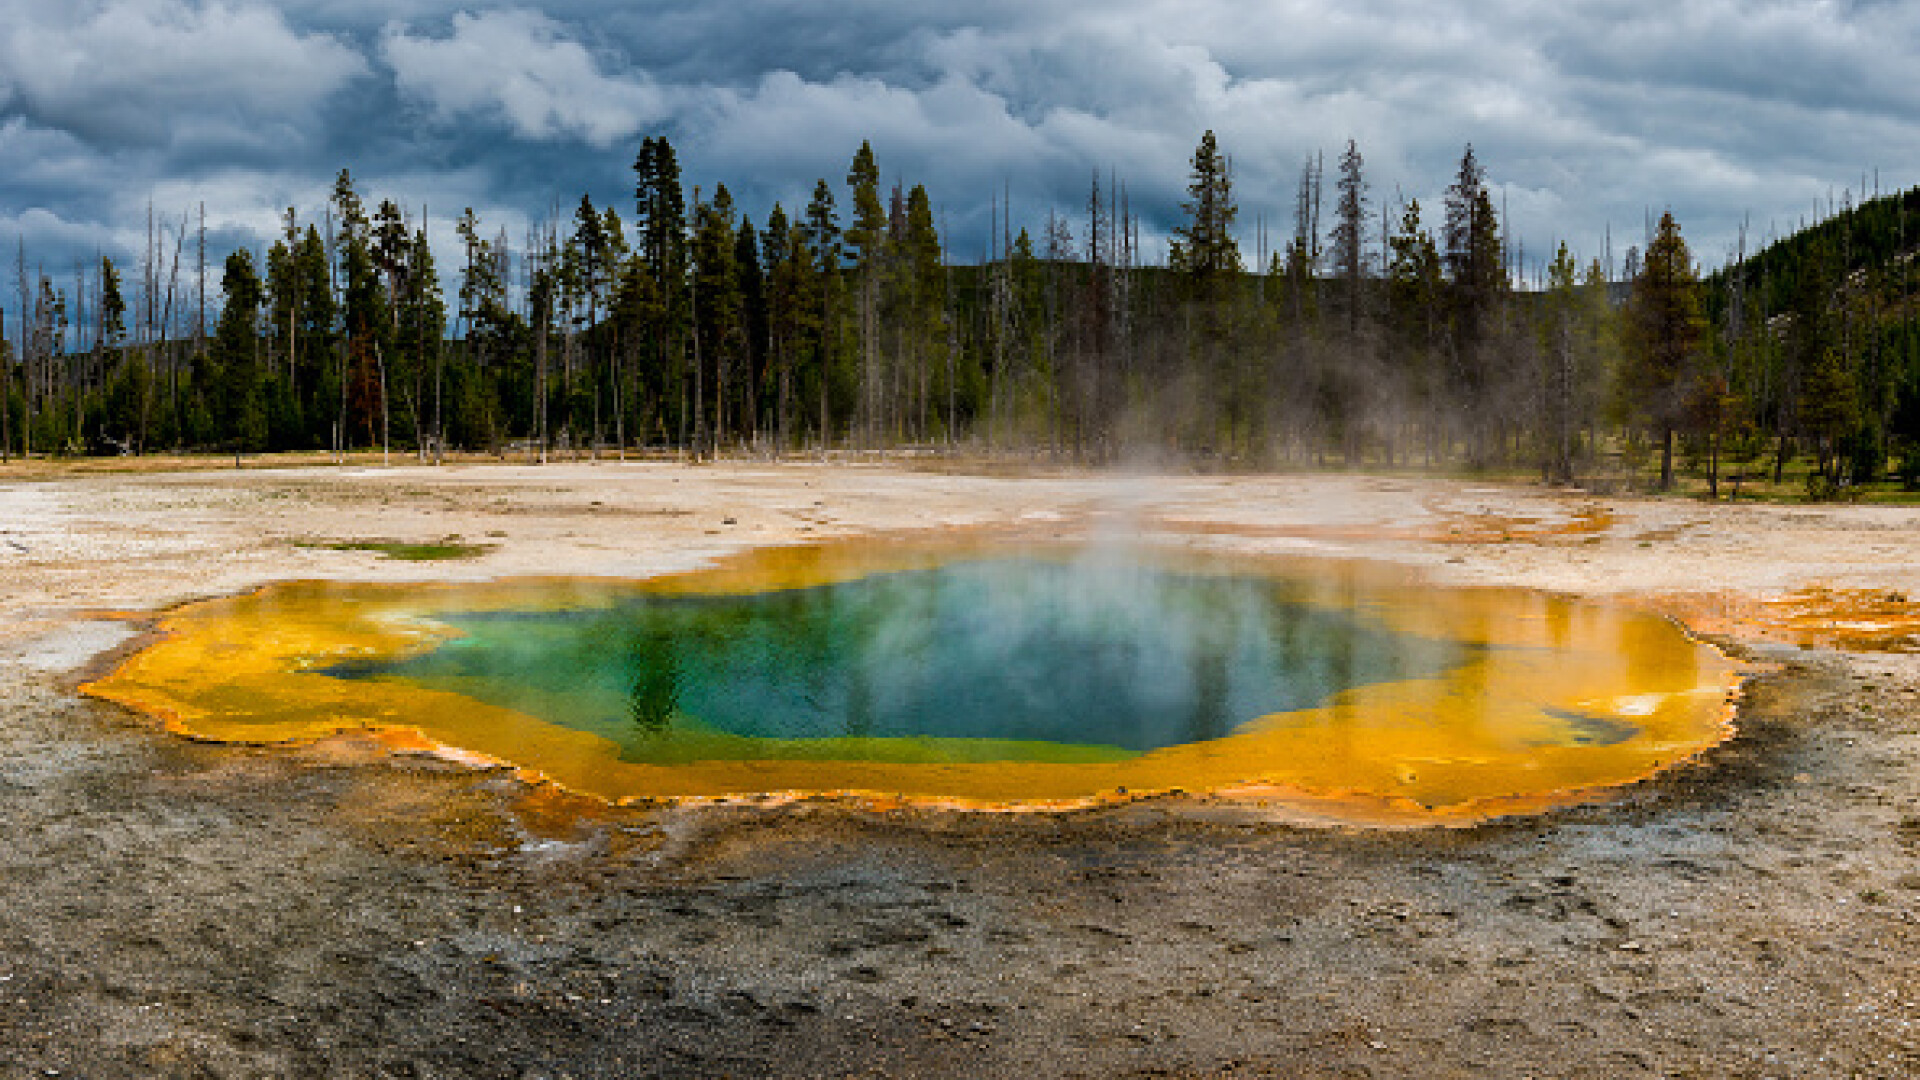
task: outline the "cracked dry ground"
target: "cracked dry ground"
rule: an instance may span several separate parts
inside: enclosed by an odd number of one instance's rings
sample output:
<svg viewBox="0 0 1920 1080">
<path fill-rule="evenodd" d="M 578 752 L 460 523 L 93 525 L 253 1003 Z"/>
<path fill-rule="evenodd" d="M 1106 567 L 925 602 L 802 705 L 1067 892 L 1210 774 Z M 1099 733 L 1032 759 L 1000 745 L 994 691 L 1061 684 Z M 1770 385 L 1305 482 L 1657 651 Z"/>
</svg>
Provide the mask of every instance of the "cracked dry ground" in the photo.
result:
<svg viewBox="0 0 1920 1080">
<path fill-rule="evenodd" d="M 1920 1074 L 1920 665 L 1914 656 L 1763 647 L 1783 668 L 1752 683 L 1739 739 L 1612 802 L 1465 830 L 1394 833 L 1284 827 L 1202 804 L 1160 803 L 1046 818 L 862 813 L 816 804 L 775 810 L 609 811 L 530 793 L 504 773 L 470 771 L 345 737 L 304 749 L 216 746 L 165 738 L 144 721 L 75 695 L 63 650 L 85 657 L 74 619 L 46 615 L 0 645 L 0 1077 L 85 1076 L 1892 1076 Z"/>
</svg>

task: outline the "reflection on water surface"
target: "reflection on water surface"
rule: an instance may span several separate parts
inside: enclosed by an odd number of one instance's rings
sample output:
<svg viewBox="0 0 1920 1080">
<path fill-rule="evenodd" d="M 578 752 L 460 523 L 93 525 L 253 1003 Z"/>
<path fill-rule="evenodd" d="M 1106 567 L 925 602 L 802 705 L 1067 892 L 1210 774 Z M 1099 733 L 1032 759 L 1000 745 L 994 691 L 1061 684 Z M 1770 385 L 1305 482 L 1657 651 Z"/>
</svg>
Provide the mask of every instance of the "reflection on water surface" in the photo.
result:
<svg viewBox="0 0 1920 1080">
<path fill-rule="evenodd" d="M 614 740 L 627 761 L 674 764 L 707 756 L 925 758 L 936 744 L 958 760 L 1107 758 L 1219 738 L 1256 717 L 1313 706 L 1355 685 L 1436 674 L 1465 657 L 1460 644 L 1394 632 L 1356 612 L 1310 604 L 1297 585 L 1269 578 L 1182 573 L 1132 559 L 1001 557 L 968 560 L 802 588 L 745 594 L 674 596 L 614 587 L 595 606 L 450 612 L 434 616 L 463 635 L 429 652 L 396 659 L 335 665 L 328 674 L 390 679 L 462 694 Z"/>
<path fill-rule="evenodd" d="M 174 635 L 91 688 L 207 738 L 261 740 L 308 738 L 347 726 L 416 730 L 433 741 L 534 770 L 572 788 L 616 799 L 824 792 L 969 804 L 1074 804 L 1172 788 L 1378 818 L 1462 818 L 1558 802 L 1638 778 L 1724 738 L 1733 665 L 1658 618 L 1514 590 L 1431 590 L 1396 570 L 1345 563 L 1228 561 L 1097 549 L 845 545 L 755 552 L 712 571 L 644 582 L 544 581 L 414 588 L 296 584 L 186 609 L 168 621 Z"/>
</svg>

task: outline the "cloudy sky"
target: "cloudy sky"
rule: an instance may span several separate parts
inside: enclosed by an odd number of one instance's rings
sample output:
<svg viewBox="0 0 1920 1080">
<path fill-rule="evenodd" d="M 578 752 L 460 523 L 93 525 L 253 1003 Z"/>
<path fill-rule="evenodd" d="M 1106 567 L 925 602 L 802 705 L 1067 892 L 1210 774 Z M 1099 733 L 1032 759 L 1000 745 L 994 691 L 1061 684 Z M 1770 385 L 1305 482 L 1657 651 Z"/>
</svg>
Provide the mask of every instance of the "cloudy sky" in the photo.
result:
<svg viewBox="0 0 1920 1080">
<path fill-rule="evenodd" d="M 0 242 L 55 270 L 94 250 L 129 259 L 144 243 L 148 203 L 169 219 L 204 202 L 215 249 L 267 241 L 283 208 L 318 214 L 334 173 L 349 166 L 366 195 L 426 208 L 441 240 L 463 206 L 519 237 L 530 221 L 588 195 L 630 212 L 634 149 L 648 133 L 672 139 L 691 185 L 725 182 L 757 223 L 775 199 L 802 205 L 817 176 L 840 182 L 861 139 L 871 139 L 887 181 L 926 182 L 962 260 L 984 252 L 991 198 L 1009 190 L 1018 220 L 1037 225 L 1050 205 L 1077 215 L 1094 170 L 1122 178 L 1150 236 L 1174 222 L 1191 150 L 1209 127 L 1233 159 L 1248 256 L 1257 220 L 1285 234 L 1302 157 L 1358 141 L 1376 202 L 1419 197 L 1430 220 L 1464 144 L 1472 142 L 1531 262 L 1564 239 L 1583 257 L 1597 256 L 1610 226 L 1616 254 L 1639 239 L 1645 214 L 1673 209 L 1703 263 L 1723 262 L 1743 218 L 1758 236 L 1787 230 L 1847 189 L 1920 183 L 1920 4 L 1896 0 L 1587 0 L 992 0 L 940 6 L 895 0 L 742 0 L 612 5 L 576 0 L 510 7 L 422 0 L 76 0 L 0 0 Z"/>
</svg>

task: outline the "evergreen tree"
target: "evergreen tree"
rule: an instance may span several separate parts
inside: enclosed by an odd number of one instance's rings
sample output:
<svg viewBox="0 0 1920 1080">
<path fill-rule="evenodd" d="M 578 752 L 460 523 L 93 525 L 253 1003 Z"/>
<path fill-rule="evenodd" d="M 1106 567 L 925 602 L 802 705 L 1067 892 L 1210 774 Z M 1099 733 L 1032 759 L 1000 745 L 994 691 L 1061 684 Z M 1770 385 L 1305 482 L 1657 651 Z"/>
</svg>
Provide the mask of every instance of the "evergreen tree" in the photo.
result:
<svg viewBox="0 0 1920 1080">
<path fill-rule="evenodd" d="M 444 403 L 445 379 L 443 341 L 446 330 L 446 309 L 432 252 L 424 227 L 415 231 L 408 257 L 408 269 L 403 296 L 397 305 L 399 347 L 408 350 L 411 357 L 412 391 L 409 411 L 414 419 L 417 448 L 424 454 L 430 443 L 437 461 L 444 448 Z"/>
<path fill-rule="evenodd" d="M 288 446 L 315 447 L 327 442 L 331 404 L 338 399 L 338 370 L 331 360 L 336 310 L 329 281 L 328 256 L 318 230 L 310 225 L 302 233 L 289 211 L 287 232 L 283 242 L 276 242 L 269 257 L 268 291 L 275 335 L 283 342 L 277 368 L 284 365 L 281 379 L 295 406 L 291 411 L 303 419 L 287 429 Z"/>
<path fill-rule="evenodd" d="M 394 431 L 414 430 L 416 441 L 419 434 L 417 403 L 418 350 L 401 339 L 401 308 L 409 289 L 415 245 L 401 209 L 392 199 L 383 199 L 374 214 L 369 239 L 370 256 L 385 286 L 379 302 L 386 319 L 377 329 L 375 348 L 377 405 L 383 446 L 391 442 Z"/>
<path fill-rule="evenodd" d="M 1684 415 L 1686 382 L 1694 373 L 1705 330 L 1699 282 L 1678 223 L 1670 212 L 1663 214 L 1636 276 L 1627 314 L 1627 363 L 1622 373 L 1621 389 L 1630 404 L 1631 413 L 1661 444 L 1661 489 L 1673 486 L 1673 437 Z"/>
<path fill-rule="evenodd" d="M 765 254 L 768 336 L 773 382 L 773 421 L 776 443 L 781 453 L 792 447 L 796 380 L 801 354 L 814 338 L 820 308 L 813 295 L 818 284 L 814 269 L 815 257 L 804 224 L 790 220 L 777 202 L 770 214 L 761 247 Z"/>
<path fill-rule="evenodd" d="M 725 443 L 728 431 L 729 401 L 744 338 L 741 325 L 742 300 L 739 275 L 735 256 L 737 216 L 729 191 L 720 184 L 710 202 L 695 201 L 692 247 L 692 290 L 694 301 L 693 344 L 696 363 L 695 382 L 696 442 L 715 452 Z"/>
<path fill-rule="evenodd" d="M 372 225 L 371 252 L 374 262 L 386 279 L 386 291 L 389 298 L 398 298 L 405 289 L 405 278 L 409 269 L 409 258 L 413 250 L 412 239 L 399 207 L 392 199 L 384 199 L 378 208 Z M 389 316 L 394 317 L 397 311 L 389 304 Z"/>
<path fill-rule="evenodd" d="M 1843 481 L 1846 462 L 1840 450 L 1842 440 L 1854 431 L 1859 421 L 1856 378 L 1837 348 L 1829 346 L 1822 349 L 1805 368 L 1804 397 L 1800 418 L 1803 433 L 1813 441 L 1816 455 L 1816 480 L 1810 480 L 1810 491 L 1817 495 L 1828 495 Z"/>
<path fill-rule="evenodd" d="M 572 244 L 579 253 L 582 293 L 588 305 L 587 326 L 596 324 L 599 303 L 607 288 L 609 240 L 605 230 L 605 221 L 588 196 L 583 194 L 580 202 L 576 209 Z"/>
<path fill-rule="evenodd" d="M 612 246 L 604 216 L 594 207 L 589 196 L 583 195 L 575 211 L 573 230 L 565 249 L 565 289 L 569 311 L 567 363 L 565 373 L 569 428 L 591 430 L 591 443 L 596 446 L 602 441 L 602 401 L 609 365 L 605 346 L 608 335 L 598 332 L 601 311 L 612 284 Z M 583 371 L 577 371 L 574 357 L 577 333 L 584 344 Z"/>
<path fill-rule="evenodd" d="M 957 404 L 953 358 L 948 347 L 947 284 L 942 248 L 929 194 L 923 185 L 916 184 L 908 194 L 900 243 L 906 311 L 906 337 L 918 391 L 918 430 L 926 436 L 935 370 L 941 370 L 947 394 L 947 422 L 944 426 L 950 434 Z"/>
<path fill-rule="evenodd" d="M 679 165 L 670 143 L 663 137 L 647 137 L 633 167 L 636 173 L 636 227 L 641 238 L 640 252 L 663 287 L 667 277 L 682 266 L 685 247 L 685 200 Z"/>
<path fill-rule="evenodd" d="M 1477 465 L 1486 465 L 1489 452 L 1489 422 L 1494 413 L 1492 357 L 1488 339 L 1491 319 L 1506 290 L 1505 269 L 1498 226 L 1480 164 L 1469 144 L 1464 152 L 1454 181 L 1445 194 L 1444 263 L 1447 272 L 1450 316 L 1449 335 L 1454 396 L 1453 407 L 1468 417 L 1471 428 L 1470 460 Z"/>
<path fill-rule="evenodd" d="M 870 142 L 863 141 L 850 164 L 846 182 L 852 197 L 853 216 L 844 233 L 846 253 L 856 267 L 877 265 L 887 237 L 889 218 L 879 195 L 879 171 Z"/>
<path fill-rule="evenodd" d="M 1400 382 L 1419 409 L 1426 439 L 1426 460 L 1430 464 L 1440 455 L 1437 443 L 1447 389 L 1435 360 L 1444 335 L 1444 279 L 1441 258 L 1431 232 L 1423 226 L 1419 201 L 1411 200 L 1404 209 L 1397 229 L 1390 240 L 1387 294 L 1391 348 L 1399 359 Z"/>
<path fill-rule="evenodd" d="M 819 305 L 819 317 L 813 354 L 812 375 L 819 403 L 819 436 L 824 456 L 832 438 L 831 408 L 838 354 L 844 336 L 838 332 L 843 299 L 841 234 L 831 189 L 824 179 L 819 179 L 806 211 L 806 238 L 813 255 L 816 281 L 815 297 Z"/>
<path fill-rule="evenodd" d="M 1238 211 L 1233 198 L 1230 162 L 1220 153 L 1213 131 L 1205 131 L 1192 157 L 1187 199 L 1182 204 L 1186 220 L 1174 229 L 1169 265 L 1188 280 L 1194 297 L 1209 301 L 1223 298 L 1227 283 L 1242 270 L 1241 256 L 1232 230 Z"/>
<path fill-rule="evenodd" d="M 741 370 L 737 388 L 740 420 L 746 425 L 745 436 L 755 440 L 760 433 L 768 393 L 766 368 L 768 328 L 765 270 L 760 252 L 759 234 L 748 217 L 743 214 L 735 236 L 733 259 L 737 276 L 737 291 L 741 301 L 739 359 Z"/>
<path fill-rule="evenodd" d="M 1551 483 L 1571 483 L 1573 476 L 1573 441 L 1576 364 L 1575 357 L 1579 301 L 1576 263 L 1563 241 L 1548 272 L 1548 289 L 1541 327 L 1540 413 L 1544 420 L 1540 439 L 1542 450 L 1542 478 Z"/>
<path fill-rule="evenodd" d="M 624 223 L 613 206 L 602 208 L 600 231 L 603 247 L 603 288 L 606 319 L 601 328 L 600 345 L 605 361 L 606 387 L 610 400 L 617 452 L 624 459 L 630 418 L 635 417 L 638 404 L 631 382 L 634 341 L 639 336 L 618 313 L 630 265 L 639 262 L 632 257 L 625 234 Z"/>
<path fill-rule="evenodd" d="M 258 452 L 266 449 L 269 431 L 264 379 L 259 360 L 259 312 L 264 294 L 250 251 L 241 248 L 227 257 L 222 278 L 223 304 L 207 369 L 197 381 L 209 414 L 217 428 L 195 433 L 200 441 L 209 442 L 230 439 L 236 451 Z"/>
<path fill-rule="evenodd" d="M 1346 330 L 1350 339 L 1358 335 L 1362 310 L 1362 294 L 1366 269 L 1365 240 L 1368 218 L 1367 186 L 1363 174 L 1364 160 L 1353 140 L 1349 139 L 1339 162 L 1340 173 L 1335 225 L 1332 235 L 1334 268 L 1343 283 Z"/>
<path fill-rule="evenodd" d="M 860 347 L 858 428 L 868 440 L 877 439 L 884 425 L 879 319 L 889 240 L 889 217 L 879 195 L 879 172 L 870 143 L 864 141 L 851 162 L 846 180 L 852 199 L 852 218 L 845 231 L 846 252 L 853 263 L 858 324 L 856 339 Z"/>
<path fill-rule="evenodd" d="M 1607 271 L 1556 251 L 1538 293 L 1515 293 L 1486 176 L 1469 146 L 1449 187 L 1439 244 L 1415 202 L 1382 227 L 1382 268 L 1369 266 L 1365 164 L 1351 140 L 1339 160 L 1335 217 L 1323 261 L 1319 155 L 1302 167 L 1293 239 L 1265 268 L 1286 286 L 1237 288 L 1230 166 L 1210 132 L 1197 148 L 1170 272 L 1132 271 L 1137 244 L 1122 189 L 1094 180 L 1079 241 L 1058 213 L 1031 231 L 994 220 L 993 260 L 981 267 L 948 267 L 927 188 L 896 183 L 884 194 L 871 144 L 862 145 L 846 174 L 852 228 L 840 232 L 832 187 L 822 180 L 802 214 L 776 206 L 758 230 L 722 187 L 687 214 L 671 146 L 648 137 L 635 160 L 636 255 L 629 252 L 620 215 L 589 198 L 530 237 L 525 276 L 516 277 L 505 231 L 486 234 L 470 210 L 457 224 L 465 250 L 453 343 L 426 239 L 391 198 L 370 209 L 345 169 L 334 180 L 324 229 L 288 215 L 259 268 L 237 251 L 221 283 L 232 294 L 209 338 L 196 331 L 189 351 L 163 259 L 151 246 L 135 304 L 111 259 L 78 268 L 73 289 L 19 260 L 19 313 L 10 362 L 0 364 L 0 448 L 162 444 L 258 448 L 385 444 L 492 446 L 530 430 L 546 444 L 549 420 L 584 441 L 651 439 L 703 451 L 768 436 L 784 452 L 814 433 L 867 449 L 977 433 L 986 443 L 1098 460 L 1129 439 L 1238 461 L 1342 451 L 1351 463 L 1425 439 L 1428 462 L 1535 463 L 1547 479 L 1567 480 L 1615 437 L 1662 446 L 1661 482 L 1671 484 L 1675 446 L 1703 461 L 1711 491 L 1724 453 L 1749 461 L 1776 439 L 1775 478 L 1797 451 L 1818 455 L 1811 491 L 1877 478 L 1892 453 L 1920 487 L 1920 329 L 1908 219 L 1920 214 L 1920 190 L 1851 207 L 1699 283 L 1670 220 L 1629 260 L 1632 295 L 1619 312 Z"/>
<path fill-rule="evenodd" d="M 456 231 L 462 242 L 464 259 L 458 296 L 460 303 L 459 316 L 466 324 L 468 338 L 479 337 L 483 340 L 494 333 L 505 320 L 506 283 L 499 274 L 499 262 L 494 256 L 491 242 L 481 234 L 480 219 L 469 206 L 456 222 Z"/>
<path fill-rule="evenodd" d="M 94 345 L 94 367 L 98 384 L 89 427 L 95 440 L 116 445 L 124 452 L 132 448 L 132 434 L 136 425 L 137 405 L 130 393 L 134 360 L 125 346 L 127 309 L 119 273 L 111 258 L 102 257 L 98 268 L 99 284 Z M 9 378 L 0 359 L 0 428 L 5 428 Z M 0 456 L 6 453 L 9 432 L 0 430 Z"/>
<path fill-rule="evenodd" d="M 686 360 L 688 325 L 691 314 L 687 279 L 688 271 L 686 207 L 680 168 L 670 143 L 663 137 L 647 137 L 636 159 L 636 226 L 640 239 L 639 252 L 653 279 L 653 307 L 647 332 L 654 344 L 656 379 L 664 394 L 676 401 L 678 442 L 685 447 L 691 415 Z"/>
<path fill-rule="evenodd" d="M 111 349 L 117 349 L 124 344 L 126 333 L 125 319 L 127 306 L 123 297 L 120 276 L 111 258 L 102 256 L 100 270 L 100 295 L 98 345 Z"/>
<path fill-rule="evenodd" d="M 387 296 L 382 284 L 373 246 L 372 224 L 367 217 L 347 169 L 340 170 L 332 197 L 340 228 L 336 241 L 343 287 L 342 306 L 344 345 L 341 368 L 343 382 L 338 415 L 337 446 L 344 451 L 356 431 L 364 435 L 368 446 L 385 444 L 389 409 L 386 399 L 385 341 L 391 326 Z"/>
<path fill-rule="evenodd" d="M 1843 272 L 1835 236 L 1816 236 L 1790 270 L 1784 360 L 1793 393 L 1792 426 L 1782 425 L 1782 447 L 1776 463 L 1776 471 L 1788 456 L 1784 448 L 1790 435 L 1811 441 L 1816 458 L 1815 476 L 1809 484 L 1830 489 L 1840 483 L 1844 466 L 1841 444 L 1857 425 L 1859 418 L 1856 377 L 1840 345 L 1844 337 L 1839 297 Z"/>
</svg>

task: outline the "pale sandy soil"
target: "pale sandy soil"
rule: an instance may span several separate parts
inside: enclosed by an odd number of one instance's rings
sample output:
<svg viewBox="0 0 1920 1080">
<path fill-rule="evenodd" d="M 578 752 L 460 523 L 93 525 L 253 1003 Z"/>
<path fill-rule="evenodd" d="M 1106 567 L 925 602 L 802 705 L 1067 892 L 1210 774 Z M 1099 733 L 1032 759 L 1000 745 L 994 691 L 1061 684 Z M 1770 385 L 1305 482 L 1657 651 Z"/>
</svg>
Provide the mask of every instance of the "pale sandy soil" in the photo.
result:
<svg viewBox="0 0 1920 1080">
<path fill-rule="evenodd" d="M 843 465 L 517 466 L 0 475 L 0 1051 L 0 1076 L 1232 1075 L 1323 1076 L 1892 1076 L 1920 1074 L 1920 653 L 1847 651 L 1920 629 L 1920 511 L 1869 507 L 1777 507 L 1588 497 L 1527 487 L 1385 478 L 1053 474 L 995 477 Z M 138 628 L 110 618 L 287 579 L 417 580 L 561 573 L 640 576 L 687 568 L 747 546 L 880 532 L 983 526 L 1136 535 L 1232 550 L 1385 558 L 1422 566 L 1438 583 L 1519 585 L 1653 606 L 1782 671 L 1756 680 L 1735 741 L 1610 803 L 1464 830 L 1394 834 L 1261 823 L 1178 802 L 1059 816 L 871 814 L 836 806 L 615 812 L 534 796 L 506 775 L 386 753 L 356 738 L 300 749 L 189 744 L 74 691 L 76 672 Z M 493 548 L 470 562 L 407 563 L 315 545 L 344 540 L 436 541 L 453 536 Z"/>
</svg>

